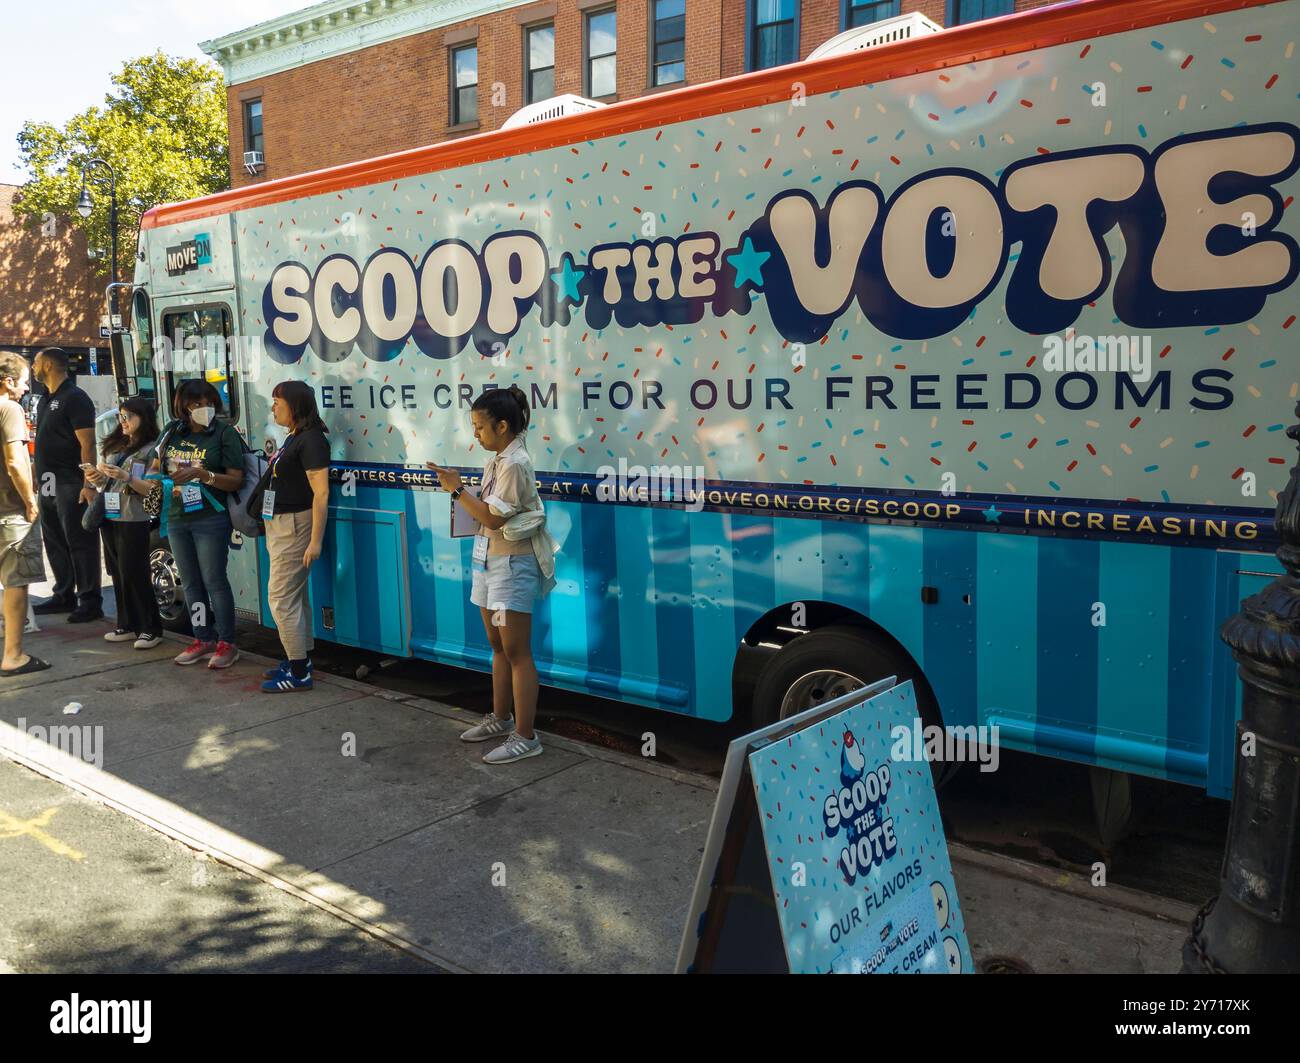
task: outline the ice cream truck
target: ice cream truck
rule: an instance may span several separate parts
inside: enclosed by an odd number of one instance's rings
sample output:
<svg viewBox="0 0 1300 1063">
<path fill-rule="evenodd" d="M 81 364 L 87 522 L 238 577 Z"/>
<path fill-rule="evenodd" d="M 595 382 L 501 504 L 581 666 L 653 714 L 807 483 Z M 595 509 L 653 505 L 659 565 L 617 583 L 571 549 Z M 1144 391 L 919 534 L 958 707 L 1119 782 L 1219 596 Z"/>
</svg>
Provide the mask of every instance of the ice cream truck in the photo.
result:
<svg viewBox="0 0 1300 1063">
<path fill-rule="evenodd" d="M 1297 193 L 1300 2 L 1087 0 L 941 31 L 932 25 L 792 64 L 159 207 L 144 216 L 133 296 L 134 357 L 119 366 L 125 388 L 169 399 L 180 380 L 201 373 L 220 383 L 230 416 L 252 448 L 277 446 L 269 395 L 279 381 L 302 378 L 314 387 L 332 442 L 330 530 L 310 584 L 318 639 L 487 671 L 491 652 L 469 595 L 471 540 L 450 536 L 449 501 L 423 463 L 456 466 L 475 481 L 485 458 L 472 439 L 468 406 L 484 389 L 519 384 L 534 408 L 527 439 L 558 552 L 556 587 L 535 613 L 534 650 L 543 684 L 715 721 L 771 721 L 891 674 L 915 680 L 925 719 L 954 727 L 997 727 L 1001 746 L 1229 793 L 1240 690 L 1218 627 L 1278 571 L 1272 513 L 1296 453 L 1286 437 L 1300 387 Z M 229 565 L 242 618 L 270 626 L 262 540 L 236 538 Z M 181 616 L 164 541 L 154 553 L 160 599 Z"/>
</svg>

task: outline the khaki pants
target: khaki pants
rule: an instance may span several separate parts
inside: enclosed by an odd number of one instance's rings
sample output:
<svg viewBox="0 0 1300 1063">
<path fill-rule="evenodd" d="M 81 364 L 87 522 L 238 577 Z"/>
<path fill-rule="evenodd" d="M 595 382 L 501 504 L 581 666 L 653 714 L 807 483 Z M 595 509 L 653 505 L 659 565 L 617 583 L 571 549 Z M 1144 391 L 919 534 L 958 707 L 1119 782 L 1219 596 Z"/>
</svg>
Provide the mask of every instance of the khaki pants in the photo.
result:
<svg viewBox="0 0 1300 1063">
<path fill-rule="evenodd" d="M 309 570 L 303 567 L 303 557 L 310 543 L 312 527 L 312 514 L 309 510 L 296 513 L 277 514 L 266 522 L 266 543 L 270 561 L 268 592 L 270 610 L 277 626 L 287 659 L 300 660 L 308 657 L 314 647 L 308 590 Z"/>
</svg>

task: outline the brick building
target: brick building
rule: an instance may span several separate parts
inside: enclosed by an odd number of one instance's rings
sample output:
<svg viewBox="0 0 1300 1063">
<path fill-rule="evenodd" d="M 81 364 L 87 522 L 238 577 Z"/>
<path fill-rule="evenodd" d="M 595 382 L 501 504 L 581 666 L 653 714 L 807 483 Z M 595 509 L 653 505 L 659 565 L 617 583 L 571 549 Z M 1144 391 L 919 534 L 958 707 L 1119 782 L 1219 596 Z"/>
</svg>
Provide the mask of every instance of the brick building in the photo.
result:
<svg viewBox="0 0 1300 1063">
<path fill-rule="evenodd" d="M 45 224 L 16 216 L 12 207 L 20 186 L 0 184 L 0 350 L 19 352 L 29 357 L 45 346 L 59 346 L 73 355 L 73 371 L 84 371 L 91 352 L 108 357 L 107 341 L 98 340 L 99 321 L 104 303 L 104 281 L 95 276 L 84 233 L 61 218 L 51 218 Z"/>
<path fill-rule="evenodd" d="M 795 61 L 846 28 L 917 10 L 942 26 L 963 23 L 1044 5 L 1050 0 L 551 0 L 521 3 L 516 0 L 326 0 L 307 9 L 203 43 L 201 47 L 224 67 L 228 88 L 232 185 L 237 187 L 495 129 L 522 105 L 565 92 L 612 102 Z M 260 152 L 262 161 L 253 174 L 245 166 L 245 152 Z"/>
</svg>

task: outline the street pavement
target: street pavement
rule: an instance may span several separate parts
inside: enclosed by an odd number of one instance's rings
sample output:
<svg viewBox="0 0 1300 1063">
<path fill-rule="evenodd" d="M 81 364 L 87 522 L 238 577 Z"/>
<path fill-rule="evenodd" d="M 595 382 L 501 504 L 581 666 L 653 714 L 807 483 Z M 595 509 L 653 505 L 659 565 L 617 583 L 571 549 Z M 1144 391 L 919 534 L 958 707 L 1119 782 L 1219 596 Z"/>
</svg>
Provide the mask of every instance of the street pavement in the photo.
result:
<svg viewBox="0 0 1300 1063">
<path fill-rule="evenodd" d="M 208 962 L 190 954 L 219 939 L 222 969 L 656 972 L 671 970 L 715 798 L 713 779 L 544 733 L 544 756 L 491 768 L 457 735 L 474 717 L 445 704 L 318 673 L 311 692 L 268 696 L 259 690 L 261 670 L 274 662 L 249 655 L 228 672 L 174 666 L 175 640 L 148 652 L 102 640 L 107 624 L 74 626 L 47 617 L 28 647 L 55 667 L 0 686 L 0 752 L 23 765 L 0 776 L 0 961 L 16 970 L 190 970 Z M 976 961 L 1040 971 L 1175 971 L 1192 908 L 1115 886 L 1097 888 L 1078 876 L 953 846 L 956 879 Z M 31 735 L 31 729 L 75 725 L 84 743 L 77 757 Z M 16 782 L 15 771 L 64 784 Z M 197 865 L 218 885 L 194 887 Z"/>
</svg>

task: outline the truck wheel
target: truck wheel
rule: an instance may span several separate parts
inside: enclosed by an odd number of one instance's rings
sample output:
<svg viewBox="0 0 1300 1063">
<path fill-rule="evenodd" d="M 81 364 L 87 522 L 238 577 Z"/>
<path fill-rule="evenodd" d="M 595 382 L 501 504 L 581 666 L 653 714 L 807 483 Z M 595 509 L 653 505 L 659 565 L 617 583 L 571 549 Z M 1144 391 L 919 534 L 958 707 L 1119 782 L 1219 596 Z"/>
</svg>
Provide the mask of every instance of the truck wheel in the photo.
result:
<svg viewBox="0 0 1300 1063">
<path fill-rule="evenodd" d="M 183 634 L 190 634 L 192 630 L 189 620 L 178 570 L 167 541 L 161 538 L 156 528 L 151 536 L 150 549 L 150 576 L 163 625 L 169 630 Z"/>
<path fill-rule="evenodd" d="M 756 728 L 778 721 L 892 675 L 897 675 L 900 682 L 910 678 L 914 680 L 918 706 L 924 726 L 941 724 L 939 712 L 928 685 L 907 661 L 897 659 L 897 654 L 883 647 L 863 629 L 850 626 L 831 626 L 800 635 L 774 654 L 761 671 L 755 686 L 752 708 L 752 725 Z M 937 785 L 950 779 L 959 765 L 934 763 L 932 767 Z"/>
</svg>

